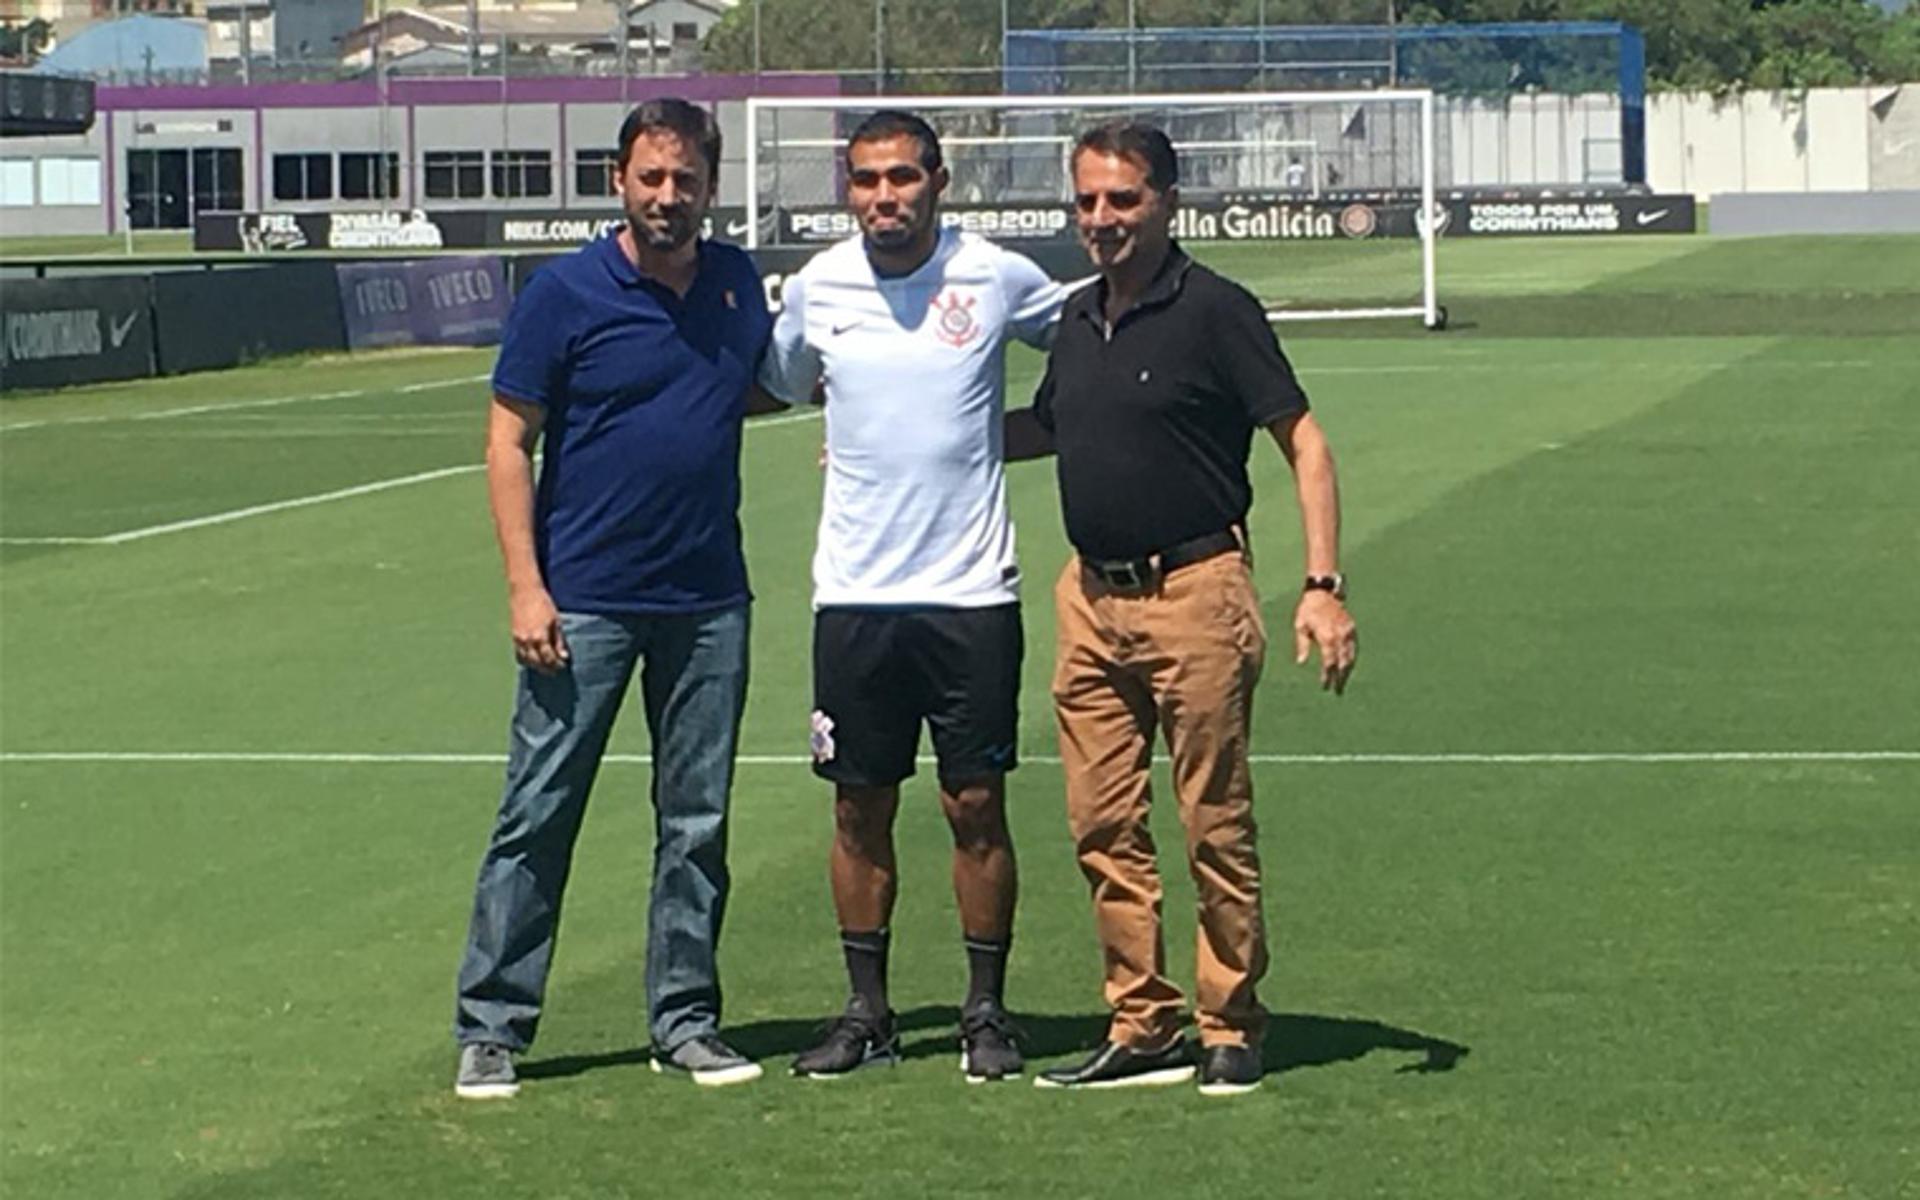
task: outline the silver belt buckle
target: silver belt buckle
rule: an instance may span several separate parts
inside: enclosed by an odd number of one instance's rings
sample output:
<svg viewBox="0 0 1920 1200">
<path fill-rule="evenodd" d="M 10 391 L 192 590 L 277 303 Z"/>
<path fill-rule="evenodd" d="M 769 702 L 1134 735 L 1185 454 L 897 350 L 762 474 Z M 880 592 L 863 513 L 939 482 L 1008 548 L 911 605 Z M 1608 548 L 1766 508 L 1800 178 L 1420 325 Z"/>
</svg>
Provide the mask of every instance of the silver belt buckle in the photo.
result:
<svg viewBox="0 0 1920 1200">
<path fill-rule="evenodd" d="M 1131 591 L 1143 590 L 1148 586 L 1153 568 L 1150 559 L 1147 565 L 1147 571 L 1144 577 L 1137 560 L 1096 564 L 1095 571 L 1112 588 Z"/>
</svg>

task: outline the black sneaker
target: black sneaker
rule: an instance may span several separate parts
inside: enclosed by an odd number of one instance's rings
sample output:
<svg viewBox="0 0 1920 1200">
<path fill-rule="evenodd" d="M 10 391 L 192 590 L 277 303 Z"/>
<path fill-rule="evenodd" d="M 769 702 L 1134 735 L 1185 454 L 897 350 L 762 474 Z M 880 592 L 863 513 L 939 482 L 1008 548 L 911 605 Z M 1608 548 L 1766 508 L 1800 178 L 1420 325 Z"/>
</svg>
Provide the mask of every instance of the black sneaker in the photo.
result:
<svg viewBox="0 0 1920 1200">
<path fill-rule="evenodd" d="M 838 1078 L 869 1066 L 898 1064 L 900 1048 L 891 1011 L 877 1016 L 856 996 L 849 1003 L 845 1012 L 827 1025 L 821 1042 L 794 1058 L 792 1074 L 815 1079 Z"/>
<path fill-rule="evenodd" d="M 962 1014 L 960 1034 L 961 1068 L 968 1083 L 974 1084 L 1016 1077 L 1023 1073 L 1024 1060 L 1018 1045 L 1018 1032 L 1006 1011 L 995 1001 L 982 1001 Z"/>
<path fill-rule="evenodd" d="M 1047 1070 L 1035 1078 L 1035 1086 L 1050 1088 L 1080 1088 L 1093 1089 L 1164 1085 L 1183 1083 L 1193 1078 L 1195 1070 L 1184 1039 L 1177 1038 L 1162 1050 L 1142 1051 L 1114 1042 L 1105 1042 L 1086 1060 L 1078 1064 Z"/>
<path fill-rule="evenodd" d="M 703 1086 L 721 1086 L 752 1081 L 761 1077 L 762 1068 L 713 1034 L 705 1034 L 681 1042 L 670 1051 L 655 1048 L 650 1065 L 655 1073 L 682 1073 L 690 1077 L 694 1083 Z"/>
<path fill-rule="evenodd" d="M 1238 1095 L 1260 1088 L 1263 1072 L 1259 1048 L 1234 1045 L 1217 1045 L 1203 1048 L 1199 1077 L 1199 1093 L 1206 1095 Z"/>
</svg>

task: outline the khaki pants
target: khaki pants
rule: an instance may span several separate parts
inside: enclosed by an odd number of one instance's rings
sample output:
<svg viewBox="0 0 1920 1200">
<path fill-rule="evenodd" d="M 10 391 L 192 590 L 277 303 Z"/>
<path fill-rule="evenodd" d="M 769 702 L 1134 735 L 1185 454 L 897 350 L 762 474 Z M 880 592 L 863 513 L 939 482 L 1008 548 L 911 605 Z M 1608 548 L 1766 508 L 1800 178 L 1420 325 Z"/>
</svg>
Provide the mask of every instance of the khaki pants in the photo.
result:
<svg viewBox="0 0 1920 1200">
<path fill-rule="evenodd" d="M 1258 1044 L 1266 1017 L 1255 992 L 1267 964 L 1248 753 L 1252 697 L 1264 662 L 1266 640 L 1249 565 L 1243 555 L 1230 552 L 1174 571 L 1143 591 L 1115 591 L 1073 559 L 1057 582 L 1058 644 L 1053 688 L 1070 823 L 1082 871 L 1089 881 L 1105 960 L 1105 997 L 1113 1012 L 1109 1040 L 1139 1048 L 1162 1046 L 1182 1027 L 1182 993 L 1167 976 L 1161 926 L 1162 890 L 1149 823 L 1150 765 L 1156 726 L 1165 731 L 1198 904 L 1196 1016 L 1203 1044 Z"/>
</svg>

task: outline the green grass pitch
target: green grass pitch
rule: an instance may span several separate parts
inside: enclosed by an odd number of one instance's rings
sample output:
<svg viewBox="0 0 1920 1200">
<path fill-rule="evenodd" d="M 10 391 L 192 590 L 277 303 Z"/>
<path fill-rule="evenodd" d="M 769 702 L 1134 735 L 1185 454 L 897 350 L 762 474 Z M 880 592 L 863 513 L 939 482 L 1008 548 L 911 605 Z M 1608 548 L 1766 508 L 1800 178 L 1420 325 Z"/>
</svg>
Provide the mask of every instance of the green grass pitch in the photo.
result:
<svg viewBox="0 0 1920 1200">
<path fill-rule="evenodd" d="M 1920 257 L 1920 238 L 1448 243 L 1440 272 L 1454 330 L 1282 328 L 1340 458 L 1362 659 L 1351 693 L 1335 701 L 1289 662 L 1286 629 L 1301 562 L 1287 471 L 1271 444 L 1255 444 L 1254 544 L 1273 648 L 1256 715 L 1257 782 L 1274 944 L 1269 1086 L 1230 1102 L 1175 1089 L 1091 1096 L 962 1084 L 950 1032 L 964 979 L 941 824 L 925 773 L 906 788 L 895 978 L 909 1061 L 832 1085 L 788 1079 L 784 1060 L 843 996 L 826 876 L 827 792 L 805 769 L 809 557 L 818 502 L 818 419 L 782 417 L 746 434 L 744 522 L 756 590 L 754 679 L 735 803 L 735 895 L 724 952 L 728 1033 L 774 1068 L 760 1084 L 708 1094 L 645 1069 L 640 957 L 650 827 L 642 762 L 607 766 L 579 848 L 547 1019 L 516 1102 L 473 1105 L 451 1096 L 450 997 L 475 865 L 496 803 L 512 672 L 478 459 L 489 354 L 456 350 L 317 360 L 0 402 L 0 1193 L 26 1198 L 873 1196 L 1920 1197 Z M 1029 603 L 1022 766 L 1010 784 L 1023 881 L 1010 997 L 1041 1063 L 1079 1053 L 1101 1034 L 1097 946 L 1064 825 L 1046 689 L 1052 628 L 1046 589 L 1065 556 L 1050 465 L 1011 469 Z M 1274 298 L 1373 296 L 1407 264 L 1312 246 L 1201 251 Z M 1166 910 L 1175 975 L 1191 977 L 1192 889 L 1172 857 Z M 643 756 L 645 733 L 630 712 L 614 750 Z M 1009 363 L 1016 403 L 1034 381 L 1035 356 Z M 1170 804 L 1154 817 L 1163 847 L 1181 844 Z"/>
</svg>

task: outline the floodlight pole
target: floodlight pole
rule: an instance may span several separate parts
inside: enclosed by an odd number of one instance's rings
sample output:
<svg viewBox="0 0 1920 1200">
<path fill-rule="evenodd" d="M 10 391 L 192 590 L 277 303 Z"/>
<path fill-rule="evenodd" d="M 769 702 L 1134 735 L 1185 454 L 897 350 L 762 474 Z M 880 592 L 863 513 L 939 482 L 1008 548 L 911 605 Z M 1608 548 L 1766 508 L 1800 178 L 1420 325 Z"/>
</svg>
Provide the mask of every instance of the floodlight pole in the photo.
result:
<svg viewBox="0 0 1920 1200">
<path fill-rule="evenodd" d="M 1395 0 L 1387 0 L 1387 23 L 1389 43 L 1388 65 L 1389 69 L 1388 88 L 1398 87 L 1398 71 L 1397 52 L 1398 48 L 1397 29 L 1397 17 Z"/>
<path fill-rule="evenodd" d="M 618 68 L 621 79 L 621 101 L 624 110 L 628 99 L 628 81 L 630 73 L 629 14 L 626 0 L 613 0 L 616 24 L 614 35 L 617 40 L 617 50 Z"/>
<path fill-rule="evenodd" d="M 1010 32 L 1010 0 L 1000 0 L 999 10 L 1000 28 L 999 46 L 1001 55 L 1001 89 L 1005 91 L 1009 82 L 1009 64 L 1007 60 L 1008 36 Z"/>
<path fill-rule="evenodd" d="M 1127 90 L 1129 94 L 1136 94 L 1138 90 L 1137 81 L 1137 35 L 1138 27 L 1137 0 L 1127 0 L 1127 19 L 1128 27 L 1127 50 L 1127 65 L 1128 75 Z"/>
<path fill-rule="evenodd" d="M 386 75 L 386 57 L 383 53 L 384 37 L 385 0 L 376 0 L 376 28 L 373 48 L 375 78 L 377 95 L 378 151 L 375 166 L 375 196 L 383 201 L 382 209 L 386 209 L 388 140 L 389 106 L 388 83 Z"/>
<path fill-rule="evenodd" d="M 1266 0 L 1259 0 L 1257 12 L 1258 63 L 1259 67 L 1258 86 L 1262 89 L 1266 88 L 1267 76 L 1267 42 L 1266 38 L 1267 12 Z"/>
</svg>

